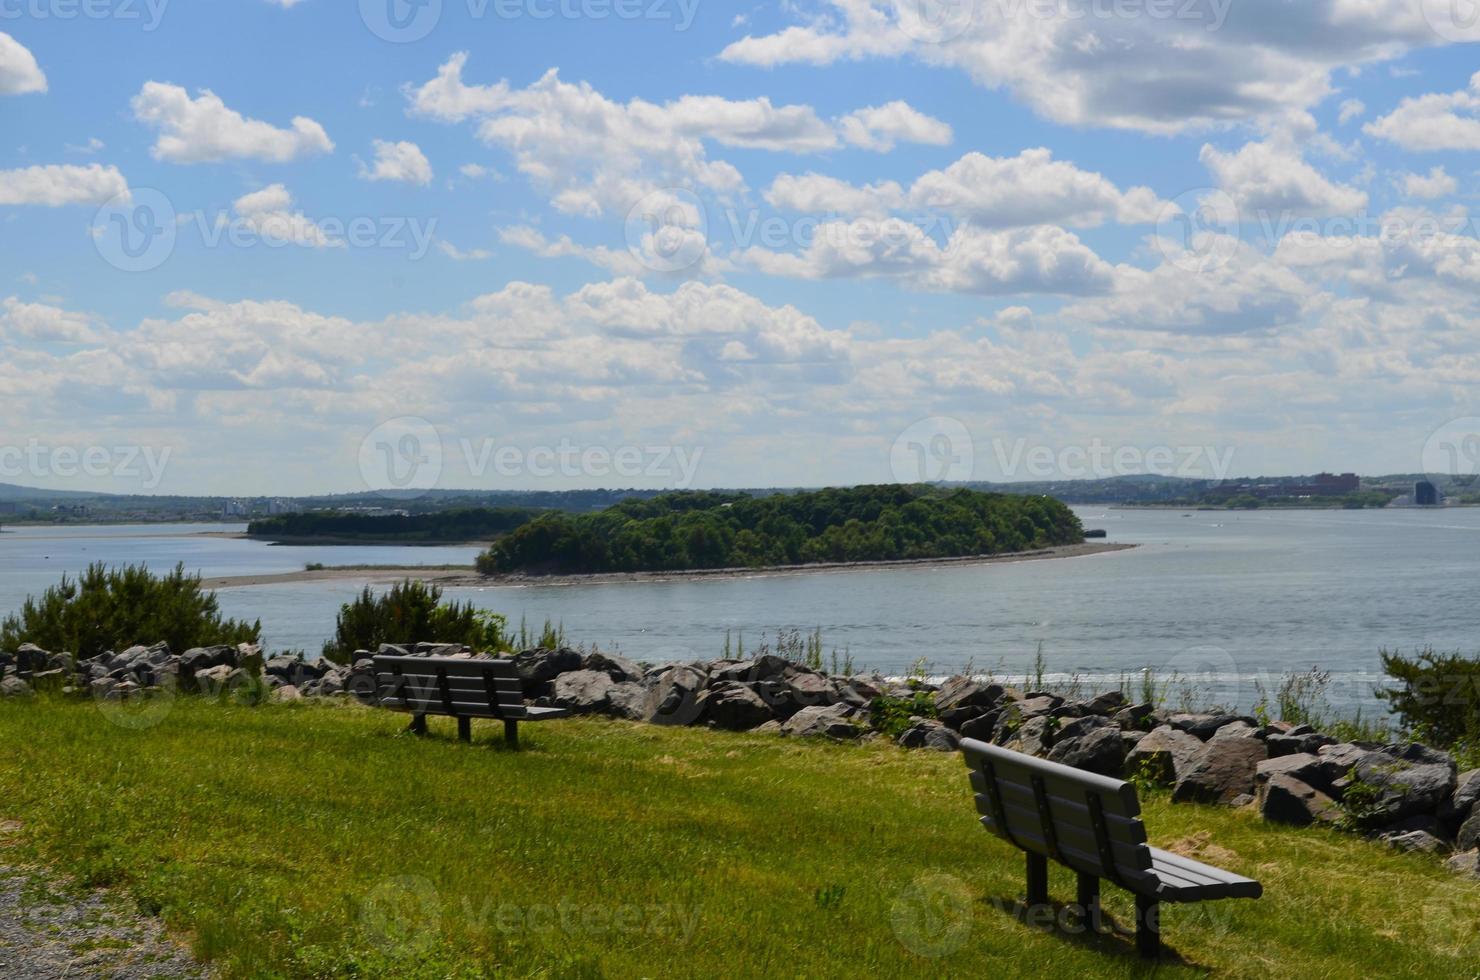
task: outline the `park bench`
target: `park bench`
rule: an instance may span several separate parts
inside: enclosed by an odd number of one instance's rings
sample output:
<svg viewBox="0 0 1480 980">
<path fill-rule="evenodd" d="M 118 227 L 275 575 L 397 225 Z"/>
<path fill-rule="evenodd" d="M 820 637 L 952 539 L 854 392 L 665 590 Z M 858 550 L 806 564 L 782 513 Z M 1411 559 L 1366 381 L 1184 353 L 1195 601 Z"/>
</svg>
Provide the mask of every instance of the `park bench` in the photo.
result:
<svg viewBox="0 0 1480 980">
<path fill-rule="evenodd" d="M 1099 887 L 1105 879 L 1133 893 L 1136 901 L 1136 945 L 1141 957 L 1156 958 L 1160 951 L 1160 902 L 1187 903 L 1226 898 L 1259 898 L 1263 892 L 1260 883 L 1148 845 L 1136 791 L 1131 784 L 967 738 L 962 745 L 983 827 L 1027 853 L 1027 908 L 1048 907 L 1047 859 L 1051 859 L 1078 873 L 1078 906 L 1085 920 L 1100 928 Z"/>
<path fill-rule="evenodd" d="M 522 685 L 512 661 L 505 659 L 432 658 L 378 655 L 373 658 L 378 703 L 383 707 L 412 714 L 411 732 L 425 734 L 428 714 L 457 718 L 460 740 L 471 741 L 471 721 L 476 718 L 504 720 L 506 741 L 513 749 L 518 747 L 518 722 L 552 719 L 569 714 L 562 708 L 525 706 Z"/>
</svg>

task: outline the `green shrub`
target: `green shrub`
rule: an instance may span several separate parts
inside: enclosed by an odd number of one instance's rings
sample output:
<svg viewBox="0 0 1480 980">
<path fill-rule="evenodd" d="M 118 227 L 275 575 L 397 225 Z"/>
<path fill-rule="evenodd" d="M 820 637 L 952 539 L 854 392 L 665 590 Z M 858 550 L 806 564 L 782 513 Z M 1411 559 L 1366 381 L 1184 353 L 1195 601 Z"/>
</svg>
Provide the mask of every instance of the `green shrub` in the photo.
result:
<svg viewBox="0 0 1480 980">
<path fill-rule="evenodd" d="M 1397 681 L 1399 685 L 1377 691 L 1401 721 L 1405 729 L 1417 737 L 1442 747 L 1467 741 L 1473 743 L 1480 740 L 1480 658 L 1465 657 L 1458 653 L 1441 654 L 1429 647 L 1410 658 L 1383 649 L 1381 655 L 1384 672 Z"/>
<path fill-rule="evenodd" d="M 881 732 L 891 740 L 895 740 L 911 726 L 911 717 L 937 718 L 934 692 L 920 690 L 907 697 L 880 695 L 870 703 L 870 720 L 872 727 Z"/>
<path fill-rule="evenodd" d="M 344 664 L 357 649 L 375 650 L 383 643 L 402 644 L 428 642 L 464 644 L 479 652 L 499 652 L 509 649 L 506 618 L 501 615 L 477 609 L 470 603 L 443 603 L 441 588 L 419 581 L 405 580 L 377 597 L 368 586 L 354 601 L 342 606 L 337 618 L 335 638 L 323 646 L 323 657 L 333 662 Z"/>
<path fill-rule="evenodd" d="M 95 562 L 75 580 L 64 576 L 58 585 L 48 588 L 39 599 L 28 597 L 19 613 L 8 616 L 0 625 L 0 648 L 13 651 L 26 641 L 52 651 L 69 651 L 84 659 L 136 645 L 164 641 L 176 652 L 199 646 L 260 642 L 261 623 L 223 619 L 214 593 L 202 590 L 200 575 L 187 575 L 182 564 L 166 575 L 154 575 L 143 565 L 114 568 Z"/>
</svg>

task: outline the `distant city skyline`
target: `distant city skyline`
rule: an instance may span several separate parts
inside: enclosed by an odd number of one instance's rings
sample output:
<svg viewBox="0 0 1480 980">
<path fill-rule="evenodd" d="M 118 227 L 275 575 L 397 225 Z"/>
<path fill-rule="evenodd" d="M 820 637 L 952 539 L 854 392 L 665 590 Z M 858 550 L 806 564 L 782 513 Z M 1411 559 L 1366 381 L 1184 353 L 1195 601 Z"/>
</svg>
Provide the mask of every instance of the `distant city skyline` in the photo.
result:
<svg viewBox="0 0 1480 980">
<path fill-rule="evenodd" d="M 1480 459 L 1480 231 L 1471 210 L 1480 190 L 1480 27 L 1445 0 L 1149 3 L 845 0 L 727 6 L 680 0 L 406 4 L 403 0 L 246 0 L 233 4 L 33 2 L 0 11 L 0 407 L 0 482 L 69 491 L 287 497 L 416 486 L 528 490 L 607 487 L 813 486 L 942 479 L 1013 482 L 1104 477 L 1153 470 L 1206 479 L 1277 473 L 1477 473 Z"/>
</svg>

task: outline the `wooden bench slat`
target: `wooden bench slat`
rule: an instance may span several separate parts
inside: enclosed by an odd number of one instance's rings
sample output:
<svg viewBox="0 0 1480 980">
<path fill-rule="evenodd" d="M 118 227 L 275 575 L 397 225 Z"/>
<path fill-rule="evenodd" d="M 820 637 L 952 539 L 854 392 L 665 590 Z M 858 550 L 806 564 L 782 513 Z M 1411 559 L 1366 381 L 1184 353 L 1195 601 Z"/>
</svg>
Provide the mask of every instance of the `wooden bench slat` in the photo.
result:
<svg viewBox="0 0 1480 980">
<path fill-rule="evenodd" d="M 1055 821 L 1059 841 L 1092 856 L 1097 869 L 1101 866 L 1093 830 L 1083 826 Z M 1111 844 L 1117 869 L 1126 872 L 1146 871 L 1151 865 L 1143 844 L 1112 840 Z M 1004 798 L 1004 808 L 1014 837 L 1030 832 L 1041 837 L 1037 813 Z M 985 797 L 979 797 L 979 812 L 990 819 L 993 815 Z M 1109 869 L 1105 869 L 1102 877 L 1111 877 Z"/>
<path fill-rule="evenodd" d="M 1103 814 L 1112 840 L 1135 845 L 1147 842 L 1144 825 L 1139 817 L 1129 817 L 1116 813 Z M 1056 813 L 1063 812 L 1083 821 L 1089 827 L 1089 810 L 1085 795 L 1081 792 L 1072 797 L 1052 795 L 1052 803 Z M 1031 790 L 1018 784 L 999 782 L 999 789 L 1005 801 L 1012 800 L 1025 807 L 1033 805 L 1033 796 Z M 979 770 L 973 770 L 970 775 L 972 784 L 979 794 L 986 794 L 985 777 Z"/>
<path fill-rule="evenodd" d="M 1188 858 L 1155 848 L 1150 848 L 1153 859 L 1153 871 L 1166 882 L 1174 876 L 1183 880 L 1195 882 L 1204 898 L 1258 898 L 1262 896 L 1262 885 L 1257 881 Z"/>
<path fill-rule="evenodd" d="M 405 673 L 400 675 L 379 672 L 375 677 L 380 685 L 408 684 L 414 689 L 435 689 L 440 687 L 440 680 L 434 675 L 429 675 Z M 489 689 L 487 683 L 479 679 L 464 677 L 448 677 L 447 682 L 450 688 L 457 691 L 482 693 Z M 501 695 L 518 696 L 522 701 L 523 687 L 518 681 L 498 680 L 494 682 L 494 690 Z"/>
</svg>

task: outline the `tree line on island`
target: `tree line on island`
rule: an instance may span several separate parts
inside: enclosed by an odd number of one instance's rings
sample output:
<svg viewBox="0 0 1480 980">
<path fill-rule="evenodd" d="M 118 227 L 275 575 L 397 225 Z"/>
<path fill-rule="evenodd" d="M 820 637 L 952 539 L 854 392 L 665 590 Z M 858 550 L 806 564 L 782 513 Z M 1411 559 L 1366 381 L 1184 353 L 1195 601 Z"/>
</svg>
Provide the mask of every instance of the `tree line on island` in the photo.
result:
<svg viewBox="0 0 1480 980">
<path fill-rule="evenodd" d="M 828 563 L 953 558 L 1000 554 L 1082 543 L 1085 534 L 1077 516 L 1063 503 L 1050 497 L 984 493 L 965 489 L 889 485 L 763 496 L 697 491 L 668 493 L 646 500 L 627 500 L 594 514 L 543 513 L 498 540 L 476 562 L 482 574 L 578 574 L 612 572 L 677 571 Z"/>
</svg>

